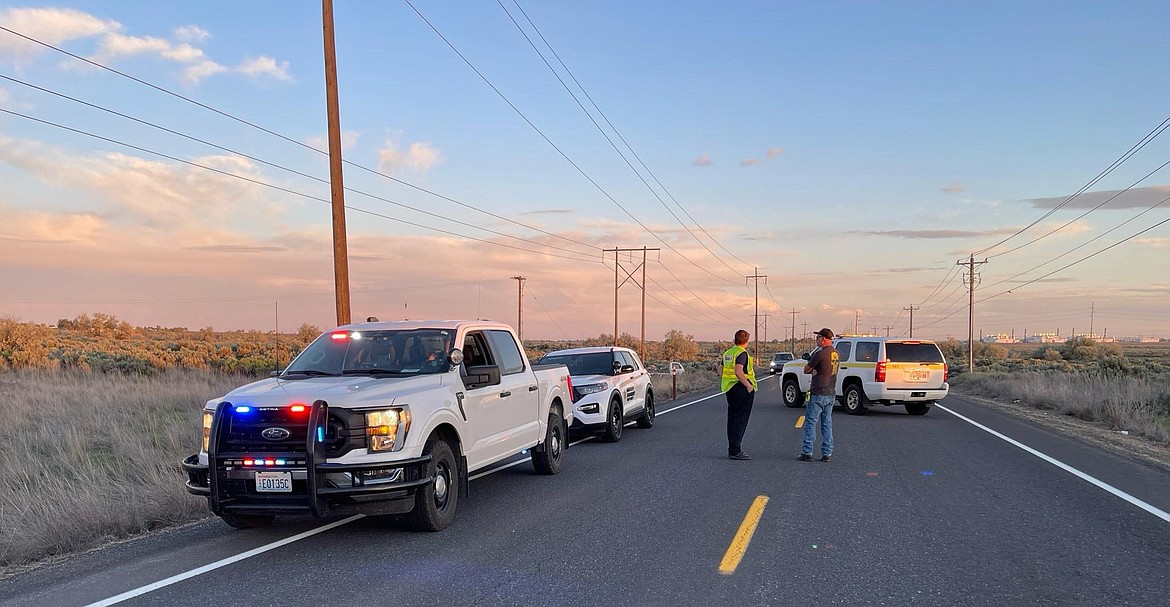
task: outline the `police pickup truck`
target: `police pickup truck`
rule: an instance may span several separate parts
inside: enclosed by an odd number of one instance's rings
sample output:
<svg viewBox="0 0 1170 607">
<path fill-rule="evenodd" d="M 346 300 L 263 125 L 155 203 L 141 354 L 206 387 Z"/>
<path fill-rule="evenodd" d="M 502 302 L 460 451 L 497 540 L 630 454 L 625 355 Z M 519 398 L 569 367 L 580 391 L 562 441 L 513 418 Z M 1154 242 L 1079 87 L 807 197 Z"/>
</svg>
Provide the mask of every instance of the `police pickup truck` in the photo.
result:
<svg viewBox="0 0 1170 607">
<path fill-rule="evenodd" d="M 203 411 L 202 450 L 183 461 L 188 492 L 207 498 L 210 510 L 236 529 L 268 525 L 278 515 L 398 514 L 418 530 L 438 531 L 452 523 L 459 500 L 467 496 L 470 473 L 527 451 L 538 474 L 557 474 L 562 467 L 568 427 L 572 419 L 570 375 L 565 365 L 530 365 L 513 330 L 505 324 L 477 321 L 372 322 L 344 325 L 321 334 L 281 372 L 208 401 Z"/>
</svg>

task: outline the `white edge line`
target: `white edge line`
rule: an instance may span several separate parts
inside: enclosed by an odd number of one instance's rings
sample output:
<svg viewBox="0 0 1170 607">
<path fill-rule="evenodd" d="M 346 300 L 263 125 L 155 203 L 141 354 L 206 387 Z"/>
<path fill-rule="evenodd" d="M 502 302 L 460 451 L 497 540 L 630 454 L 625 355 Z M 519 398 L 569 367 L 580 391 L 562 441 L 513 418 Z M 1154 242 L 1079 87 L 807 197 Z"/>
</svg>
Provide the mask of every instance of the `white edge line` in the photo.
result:
<svg viewBox="0 0 1170 607">
<path fill-rule="evenodd" d="M 85 607 L 106 607 L 203 574 L 266 552 L 363 518 L 366 515 L 358 514 L 257 548 L 193 569 L 94 603 L 90 603 Z M 517 461 L 485 471 L 469 477 L 469 482 L 523 463 L 528 460 L 521 459 Z M 719 396 L 720 392 L 657 413 L 657 415 L 664 415 L 682 408 Z M 592 440 L 592 436 L 570 443 L 571 446 Z"/>
<path fill-rule="evenodd" d="M 1170 523 L 1170 514 L 1083 472 L 996 431 L 937 403 L 935 406 L 978 428 L 987 432 L 1043 460 L 1136 506 L 1165 521 Z"/>
<path fill-rule="evenodd" d="M 202 574 L 269 551 L 359 519 L 366 515 L 358 514 L 341 520 L 336 521 L 266 545 L 261 546 L 239 554 L 167 578 L 88 605 L 85 607 L 102 607 L 118 603 Z"/>
</svg>

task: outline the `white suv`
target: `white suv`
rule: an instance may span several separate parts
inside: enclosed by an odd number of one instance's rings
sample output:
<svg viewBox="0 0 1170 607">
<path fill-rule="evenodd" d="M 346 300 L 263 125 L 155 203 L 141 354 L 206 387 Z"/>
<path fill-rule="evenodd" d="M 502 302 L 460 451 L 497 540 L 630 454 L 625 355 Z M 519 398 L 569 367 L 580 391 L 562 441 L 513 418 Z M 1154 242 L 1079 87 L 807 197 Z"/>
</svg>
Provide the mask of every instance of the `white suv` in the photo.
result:
<svg viewBox="0 0 1170 607">
<path fill-rule="evenodd" d="M 538 363 L 564 364 L 568 367 L 572 381 L 573 419 L 570 431 L 599 432 L 605 442 L 617 442 L 621 438 L 625 422 L 636 419 L 639 428 L 652 428 L 655 413 L 653 389 L 649 373 L 636 353 L 628 348 L 608 346 L 567 349 L 550 352 L 542 357 Z"/>
<path fill-rule="evenodd" d="M 834 339 L 833 343 L 839 355 L 839 370 L 837 376 L 836 394 L 848 413 L 861 415 L 870 404 L 904 405 L 910 415 L 926 415 L 933 403 L 946 397 L 949 392 L 947 363 L 936 343 L 929 340 L 867 336 L 845 336 Z M 781 381 L 783 402 L 790 407 L 802 406 L 812 376 L 803 374 L 804 359 L 784 365 Z"/>
</svg>

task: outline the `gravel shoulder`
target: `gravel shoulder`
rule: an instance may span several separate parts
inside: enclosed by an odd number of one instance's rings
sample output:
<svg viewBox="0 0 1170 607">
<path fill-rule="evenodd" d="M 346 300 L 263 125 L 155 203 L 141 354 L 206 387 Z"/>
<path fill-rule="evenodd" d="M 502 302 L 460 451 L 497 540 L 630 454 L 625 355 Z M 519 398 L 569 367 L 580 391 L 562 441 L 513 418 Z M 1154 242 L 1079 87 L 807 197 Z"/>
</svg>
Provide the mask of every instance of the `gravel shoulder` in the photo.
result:
<svg viewBox="0 0 1170 607">
<path fill-rule="evenodd" d="M 1128 434 L 1112 429 L 1103 423 L 1082 420 L 1074 416 L 1038 409 L 1022 404 L 1006 403 L 984 397 L 955 392 L 963 397 L 999 411 L 1061 433 L 1116 454 L 1148 464 L 1170 473 L 1170 447 L 1139 436 Z"/>
</svg>

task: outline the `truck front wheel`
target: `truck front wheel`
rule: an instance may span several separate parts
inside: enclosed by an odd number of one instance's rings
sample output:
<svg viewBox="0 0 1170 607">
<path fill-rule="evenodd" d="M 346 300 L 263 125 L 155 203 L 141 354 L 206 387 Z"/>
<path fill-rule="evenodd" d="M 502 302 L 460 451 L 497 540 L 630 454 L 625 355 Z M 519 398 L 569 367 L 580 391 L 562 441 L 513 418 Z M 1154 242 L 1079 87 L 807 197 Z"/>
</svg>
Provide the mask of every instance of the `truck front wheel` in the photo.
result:
<svg viewBox="0 0 1170 607">
<path fill-rule="evenodd" d="M 784 380 L 782 386 L 782 399 L 786 407 L 795 408 L 802 406 L 804 403 L 804 393 L 800 389 L 798 381 L 794 378 L 790 377 Z"/>
<path fill-rule="evenodd" d="M 249 515 L 229 513 L 220 515 L 223 521 L 230 526 L 237 529 L 248 529 L 265 527 L 271 524 L 275 517 L 272 515 Z"/>
<path fill-rule="evenodd" d="M 449 445 L 441 437 L 431 437 L 425 444 L 423 453 L 431 457 L 426 468 L 428 475 L 432 477 L 432 482 L 418 490 L 415 497 L 415 506 L 408 516 L 408 522 L 412 528 L 422 531 L 439 531 L 447 527 L 454 519 L 459 495 L 459 466 Z"/>
<path fill-rule="evenodd" d="M 565 442 L 564 422 L 557 410 L 553 409 L 550 413 L 547 424 L 544 442 L 531 450 L 531 460 L 537 473 L 547 475 L 557 474 L 561 469 L 563 465 Z"/>
</svg>

